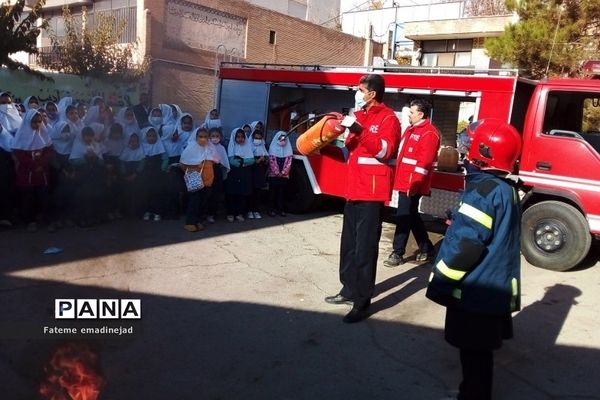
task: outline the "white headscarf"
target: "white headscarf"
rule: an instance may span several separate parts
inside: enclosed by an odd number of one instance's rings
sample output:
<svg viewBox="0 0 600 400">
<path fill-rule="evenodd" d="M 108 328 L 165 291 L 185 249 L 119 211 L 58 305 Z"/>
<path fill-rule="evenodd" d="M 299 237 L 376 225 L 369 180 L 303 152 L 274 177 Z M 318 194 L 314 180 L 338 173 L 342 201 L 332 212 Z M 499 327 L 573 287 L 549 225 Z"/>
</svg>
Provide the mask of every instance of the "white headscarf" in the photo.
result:
<svg viewBox="0 0 600 400">
<path fill-rule="evenodd" d="M 252 149 L 254 156 L 258 157 L 263 156 L 268 156 L 269 154 L 267 151 L 264 143 L 265 143 L 264 139 L 261 139 L 261 143 L 260 145 L 256 145 L 255 146 L 253 137 L 251 136 L 252 137 L 246 139 L 247 141 L 250 140 L 252 144 Z"/>
<path fill-rule="evenodd" d="M 202 161 L 207 160 L 218 161 L 216 153 L 215 147 L 209 140 L 206 146 L 201 146 L 195 141 L 188 144 L 188 145 L 181 154 L 180 163 L 187 165 L 194 166 L 199 165 Z M 194 131 L 194 138 L 196 133 L 199 128 Z"/>
<path fill-rule="evenodd" d="M 214 146 L 215 150 L 215 159 L 214 161 L 221 164 L 228 171 L 231 169 L 227 153 L 224 146 L 223 145 L 219 143 L 220 144 L 211 144 Z"/>
<path fill-rule="evenodd" d="M 95 96 L 90 100 L 90 104 L 91 106 L 95 106 L 99 105 L 97 103 L 99 100 L 103 102 L 104 102 L 104 98 L 101 96 Z"/>
<path fill-rule="evenodd" d="M 158 107 L 156 107 L 151 109 L 148 115 L 148 123 L 156 129 L 157 134 L 158 134 L 160 126 L 164 124 L 164 120 L 165 120 L 162 115 L 162 109 Z M 160 118 L 160 122 L 156 125 L 151 119 L 156 118 L 151 115 L 155 110 L 159 110 L 161 113 L 161 117 L 156 117 L 157 119 Z"/>
<path fill-rule="evenodd" d="M 173 111 L 170 105 L 168 104 L 159 104 L 159 108 L 161 111 L 163 120 L 163 124 L 175 124 L 176 122 L 173 117 Z"/>
<path fill-rule="evenodd" d="M 274 136 L 270 143 L 269 150 L 269 154 L 279 158 L 283 158 L 294 155 L 291 144 L 286 132 L 284 131 L 278 131 Z M 285 145 L 281 146 L 279 143 L 279 139 L 282 135 L 286 136 Z"/>
<path fill-rule="evenodd" d="M 177 125 L 163 125 L 162 130 L 162 135 L 161 139 L 163 143 L 165 149 L 169 157 L 175 157 L 180 156 L 186 143 L 182 140 L 182 136 L 180 134 L 178 138 L 174 143 L 173 139 L 173 135 L 177 132 Z"/>
<path fill-rule="evenodd" d="M 256 126 L 260 123 L 262 124 L 262 121 L 257 120 L 255 121 L 254 121 L 249 124 L 248 124 L 251 128 L 251 135 L 256 130 Z M 264 125 L 263 123 L 263 127 L 264 129 Z"/>
<path fill-rule="evenodd" d="M 127 140 L 126 144 L 119 157 L 121 160 L 126 162 L 131 161 L 139 161 L 145 158 L 145 156 L 142 144 L 141 137 L 139 141 L 139 146 L 135 149 L 129 148 L 129 141 L 132 135 L 137 135 L 139 139 L 139 134 L 134 133 L 128 136 L 127 135 Z"/>
<path fill-rule="evenodd" d="M 245 159 L 254 158 L 254 155 L 252 149 L 252 145 L 247 137 L 243 145 L 240 145 L 235 141 L 236 131 L 242 128 L 234 128 L 231 132 L 230 136 L 230 140 L 228 144 L 228 148 L 227 153 L 229 157 L 238 156 Z"/>
<path fill-rule="evenodd" d="M 162 141 L 158 135 L 157 129 L 151 126 L 149 126 L 142 129 L 141 133 L 142 139 L 142 145 L 144 152 L 145 156 L 152 156 L 165 153 L 166 151 Z M 148 143 L 147 138 L 147 134 L 151 130 L 155 132 L 157 136 L 157 141 L 153 144 Z"/>
<path fill-rule="evenodd" d="M 104 154 L 111 156 L 120 156 L 123 150 L 126 145 L 126 139 L 124 133 L 122 139 L 115 140 L 110 138 L 110 127 L 106 139 L 103 144 L 103 150 Z"/>
<path fill-rule="evenodd" d="M 86 154 L 91 152 L 95 154 L 99 159 L 102 159 L 102 145 L 93 139 L 90 145 L 86 144 L 83 140 L 82 130 L 74 140 L 72 150 L 69 157 L 69 160 L 78 159 L 84 158 Z M 91 126 L 90 128 L 94 130 Z"/>
<path fill-rule="evenodd" d="M 33 108 L 29 107 L 29 102 L 30 104 L 31 99 L 36 99 L 38 104 L 38 108 L 42 106 L 41 105 L 37 96 L 28 96 L 24 101 L 23 103 L 22 103 L 25 108 L 26 111 L 28 111 Z"/>
<path fill-rule="evenodd" d="M 101 123 L 100 111 L 100 107 L 97 105 L 93 106 L 92 106 L 88 109 L 86 114 L 83 119 L 85 125 L 89 125 L 92 123 Z"/>
<path fill-rule="evenodd" d="M 5 130 L 1 124 L 0 127 L 0 148 L 7 152 L 12 152 L 12 149 L 13 137 L 6 129 Z"/>
<path fill-rule="evenodd" d="M 64 120 L 59 120 L 50 130 L 50 135 L 56 152 L 62 155 L 69 155 L 71 152 L 74 139 L 76 135 L 72 132 L 70 124 Z M 62 133 L 65 126 L 69 127 L 69 131 Z"/>
<path fill-rule="evenodd" d="M 180 138 L 183 138 L 183 145 L 184 147 L 188 144 L 195 140 L 195 131 L 196 131 L 193 127 L 193 123 L 194 121 L 192 115 L 189 113 L 182 113 L 179 119 L 178 120 L 177 126 L 177 130 L 180 136 Z M 192 130 L 190 131 L 184 131 L 182 127 L 182 120 L 186 117 L 188 117 L 192 118 Z"/>
<path fill-rule="evenodd" d="M 58 122 L 60 118 L 60 114 L 58 111 L 58 106 L 56 102 L 52 101 L 47 101 L 44 106 L 45 109 L 48 116 L 49 122 L 49 124 L 54 125 Z M 48 110 L 48 106 L 49 104 L 53 104 L 56 107 L 57 111 L 56 116 L 53 118 Z"/>
<path fill-rule="evenodd" d="M 128 122 L 125 118 L 125 114 L 127 110 L 133 111 L 133 109 L 129 107 L 123 107 L 118 112 L 115 121 L 122 125 L 125 137 L 129 137 L 132 133 L 137 133 L 139 137 L 140 129 L 139 125 L 135 117 L 135 112 L 134 114 L 132 122 Z M 141 139 L 140 142 L 141 144 Z"/>
<path fill-rule="evenodd" d="M 10 134 L 14 135 L 17 131 L 21 125 L 23 120 L 20 115 L 18 110 L 14 104 L 4 104 L 0 106 L 0 123 Z M 0 92 L 0 96 L 9 93 Z"/>
<path fill-rule="evenodd" d="M 40 126 L 39 130 L 34 131 L 31 127 L 31 121 L 36 115 L 40 115 L 36 109 L 30 109 L 24 116 L 23 121 L 14 138 L 12 146 L 13 149 L 32 151 L 41 149 L 52 145 L 52 142 L 43 123 Z"/>
<path fill-rule="evenodd" d="M 57 107 L 59 115 L 59 120 L 67 120 L 66 113 L 66 111 L 67 107 L 73 104 L 73 98 L 71 97 L 64 97 L 62 98 L 61 98 L 57 105 Z"/>
<path fill-rule="evenodd" d="M 211 110 L 211 111 L 207 113 L 203 123 L 202 127 L 206 128 L 207 130 L 213 128 L 218 128 L 222 127 L 222 122 L 220 118 L 215 119 L 211 119 L 210 114 L 213 110 Z"/>
</svg>

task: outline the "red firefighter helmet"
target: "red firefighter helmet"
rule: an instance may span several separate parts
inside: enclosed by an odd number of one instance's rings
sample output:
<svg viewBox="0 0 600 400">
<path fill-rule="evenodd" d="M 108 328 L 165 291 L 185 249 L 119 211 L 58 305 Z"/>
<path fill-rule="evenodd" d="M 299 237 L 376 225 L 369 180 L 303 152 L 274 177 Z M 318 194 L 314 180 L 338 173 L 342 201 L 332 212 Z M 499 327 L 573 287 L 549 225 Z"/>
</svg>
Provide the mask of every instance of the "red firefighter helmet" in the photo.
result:
<svg viewBox="0 0 600 400">
<path fill-rule="evenodd" d="M 466 157 L 470 161 L 479 168 L 484 169 L 491 169 L 503 171 L 510 173 L 514 170 L 515 164 L 520 154 L 521 148 L 521 137 L 514 127 L 507 123 L 497 119 L 490 118 L 480 120 L 470 124 L 467 128 L 468 135 L 471 140 L 470 147 Z"/>
</svg>

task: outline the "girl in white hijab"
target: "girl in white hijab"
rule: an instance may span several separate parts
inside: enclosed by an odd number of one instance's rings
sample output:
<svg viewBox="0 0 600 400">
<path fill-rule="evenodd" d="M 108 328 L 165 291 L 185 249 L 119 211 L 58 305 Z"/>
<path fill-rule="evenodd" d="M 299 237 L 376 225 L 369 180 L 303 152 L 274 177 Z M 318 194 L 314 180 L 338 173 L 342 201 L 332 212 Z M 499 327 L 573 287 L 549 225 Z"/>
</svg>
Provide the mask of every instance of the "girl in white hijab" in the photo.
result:
<svg viewBox="0 0 600 400">
<path fill-rule="evenodd" d="M 101 146 L 94 138 L 96 134 L 91 126 L 85 126 L 75 139 L 69 161 L 73 167 L 74 177 L 74 201 L 73 208 L 75 219 L 78 225 L 82 227 L 88 227 L 96 224 L 100 222 L 106 211 L 104 208 L 105 203 L 104 199 L 105 195 L 105 177 Z"/>
<path fill-rule="evenodd" d="M 235 219 L 241 222 L 245 220 L 243 216 L 246 206 L 246 197 L 252 193 L 252 171 L 251 167 L 255 161 L 251 143 L 246 137 L 244 131 L 240 128 L 234 128 L 231 133 L 228 145 L 228 154 L 231 169 L 226 180 L 225 185 L 227 216 L 227 220 L 232 223 Z"/>
<path fill-rule="evenodd" d="M 213 165 L 214 175 L 214 180 L 211 192 L 207 201 L 207 223 L 215 223 L 215 217 L 217 214 L 223 200 L 224 186 L 224 181 L 226 180 L 230 167 L 228 156 L 225 147 L 221 144 L 222 140 L 221 128 L 212 128 L 208 130 L 210 143 L 215 147 L 215 161 Z"/>
<path fill-rule="evenodd" d="M 291 169 L 293 158 L 293 151 L 287 135 L 285 131 L 279 131 L 274 136 L 269 147 L 269 165 L 268 176 L 270 196 L 270 210 L 269 215 L 274 216 L 278 214 L 285 217 L 284 202 L 284 198 L 285 188 L 289 180 L 289 174 Z"/>
<path fill-rule="evenodd" d="M 13 137 L 21 125 L 23 121 L 18 109 L 16 107 L 12 102 L 12 100 L 9 94 L 5 92 L 0 92 L 0 123 Z"/>
<path fill-rule="evenodd" d="M 23 104 L 25 108 L 26 112 L 27 111 L 31 109 L 36 109 L 40 108 L 40 103 L 37 97 L 35 96 L 29 96 L 24 100 Z"/>
<path fill-rule="evenodd" d="M 119 110 L 116 117 L 116 121 L 122 126 L 125 137 L 129 137 L 131 134 L 135 133 L 139 135 L 140 131 L 140 127 L 136 119 L 134 111 L 131 107 L 124 107 Z"/>
<path fill-rule="evenodd" d="M 196 172 L 201 175 L 204 186 L 202 189 L 191 192 L 188 192 L 188 204 L 184 229 L 190 232 L 194 232 L 205 229 L 199 221 L 200 217 L 203 213 L 209 190 L 213 183 L 214 177 L 213 163 L 215 156 L 215 151 L 214 146 L 209 140 L 208 131 L 204 128 L 197 128 L 192 136 L 197 140 L 190 142 L 182 154 L 180 162 L 181 168 L 185 173 Z"/>
<path fill-rule="evenodd" d="M 160 107 L 151 108 L 148 118 L 149 125 L 155 128 L 156 132 L 160 137 L 160 132 L 159 132 L 162 125 L 164 124 L 163 119 L 163 115 Z"/>
<path fill-rule="evenodd" d="M 145 198 L 142 193 L 143 187 L 142 176 L 145 166 L 145 156 L 138 133 L 133 133 L 127 137 L 127 144 L 119 157 L 121 162 L 120 170 L 122 181 L 123 198 L 124 202 L 123 207 L 126 216 L 133 218 L 139 218 L 142 216 Z"/>
<path fill-rule="evenodd" d="M 259 211 L 260 197 L 262 191 L 266 185 L 266 180 L 268 161 L 268 153 L 265 147 L 265 143 L 263 133 L 261 130 L 255 130 L 252 135 L 252 149 L 255 160 L 255 162 L 252 168 L 252 193 L 248 198 L 248 206 L 247 219 L 261 219 L 262 217 Z"/>
<path fill-rule="evenodd" d="M 176 124 L 177 122 L 177 118 L 174 118 L 173 113 L 173 108 L 168 104 L 159 104 L 159 109 L 161 110 L 162 120 L 162 124 L 168 125 L 169 124 Z"/>
<path fill-rule="evenodd" d="M 158 136 L 157 130 L 153 126 L 148 126 L 142 129 L 142 145 L 145 155 L 145 165 L 142 179 L 144 187 L 145 203 L 145 207 L 144 220 L 152 220 L 156 222 L 160 221 L 165 212 L 166 207 L 168 184 L 168 177 L 167 172 L 169 159 L 162 142 Z"/>
<path fill-rule="evenodd" d="M 218 128 L 222 127 L 222 123 L 217 109 L 214 109 L 207 113 L 204 122 L 201 126 L 209 130 L 212 128 Z"/>
<path fill-rule="evenodd" d="M 16 184 L 22 196 L 21 206 L 24 219 L 30 231 L 37 231 L 37 219 L 43 220 L 47 219 L 48 195 L 48 189 L 50 181 L 50 163 L 53 153 L 51 140 L 47 133 L 40 114 L 32 108 L 25 115 L 21 126 L 16 133 L 12 146 L 16 169 Z"/>
<path fill-rule="evenodd" d="M 13 136 L 0 124 L 0 227 L 11 227 L 13 223 L 13 213 L 16 202 L 16 194 L 14 184 L 15 173 L 14 166 L 14 162 L 12 156 L 12 146 Z"/>
<path fill-rule="evenodd" d="M 74 135 L 71 134 L 71 128 L 68 122 L 64 120 L 60 120 L 50 130 L 50 136 L 52 140 L 56 154 L 56 157 L 59 163 L 60 167 L 64 166 L 68 159 L 72 149 L 72 145 L 74 140 Z"/>
<path fill-rule="evenodd" d="M 59 118 L 58 107 L 56 103 L 52 101 L 47 101 L 49 102 L 46 102 L 44 107 L 46 111 L 48 117 L 49 123 L 48 129 L 49 128 L 53 127 L 59 120 Z"/>
<path fill-rule="evenodd" d="M 102 160 L 102 145 L 95 140 L 96 133 L 93 127 L 87 126 L 86 125 L 74 140 L 73 146 L 69 158 L 70 162 L 77 164 L 78 163 L 93 159 Z"/>
<path fill-rule="evenodd" d="M 17 150 L 34 151 L 43 149 L 52 145 L 52 141 L 48 134 L 45 126 L 42 121 L 42 117 L 36 109 L 30 109 L 25 115 L 21 126 L 16 133 L 13 141 L 12 148 Z"/>
<path fill-rule="evenodd" d="M 66 114 L 67 107 L 73 104 L 73 100 L 72 97 L 67 96 L 60 99 L 57 105 L 57 107 L 59 115 L 59 120 L 65 120 L 67 119 Z"/>
</svg>

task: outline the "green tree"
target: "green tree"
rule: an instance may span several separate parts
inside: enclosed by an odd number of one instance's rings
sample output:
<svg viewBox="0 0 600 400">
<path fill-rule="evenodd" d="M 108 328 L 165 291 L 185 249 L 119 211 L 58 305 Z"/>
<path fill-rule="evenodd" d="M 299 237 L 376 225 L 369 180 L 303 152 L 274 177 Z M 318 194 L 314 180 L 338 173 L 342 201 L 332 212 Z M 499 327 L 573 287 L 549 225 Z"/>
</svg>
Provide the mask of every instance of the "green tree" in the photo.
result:
<svg viewBox="0 0 600 400">
<path fill-rule="evenodd" d="M 77 75 L 99 78 L 139 79 L 144 75 L 147 69 L 147 59 L 138 64 L 133 61 L 138 48 L 138 43 L 121 43 L 120 39 L 126 29 L 127 21 L 117 21 L 115 17 L 108 13 L 98 12 L 94 14 L 94 24 L 88 21 L 89 16 L 84 6 L 81 15 L 73 15 L 66 5 L 63 10 L 65 37 L 57 37 L 54 32 L 50 32 L 50 38 L 56 54 L 40 61 L 46 68 Z"/>
<path fill-rule="evenodd" d="M 547 76 L 577 76 L 582 61 L 596 57 L 600 54 L 600 2 L 596 0 L 506 0 L 507 10 L 518 13 L 519 21 L 507 26 L 503 34 L 499 37 L 486 40 L 485 47 L 488 53 L 492 58 L 520 69 L 523 75 L 538 79 Z"/>
<path fill-rule="evenodd" d="M 47 25 L 47 20 L 43 19 L 41 9 L 45 2 L 44 0 L 38 0 L 33 8 L 23 17 L 25 5 L 25 0 L 17 0 L 10 3 L 5 1 L 0 2 L 0 66 L 4 66 L 12 69 L 20 69 L 42 78 L 46 78 L 38 71 L 33 70 L 27 65 L 10 58 L 10 55 L 19 52 L 25 52 L 29 54 L 37 54 L 37 48 L 36 44 L 38 35 Z M 38 25 L 38 18 L 42 21 Z"/>
</svg>

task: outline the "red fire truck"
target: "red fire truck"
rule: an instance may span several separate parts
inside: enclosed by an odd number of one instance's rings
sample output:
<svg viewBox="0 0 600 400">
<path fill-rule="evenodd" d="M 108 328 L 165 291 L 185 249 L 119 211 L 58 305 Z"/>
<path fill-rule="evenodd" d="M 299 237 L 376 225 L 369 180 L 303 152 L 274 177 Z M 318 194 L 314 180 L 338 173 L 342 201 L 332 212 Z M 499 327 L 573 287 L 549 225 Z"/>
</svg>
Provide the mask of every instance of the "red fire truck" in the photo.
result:
<svg viewBox="0 0 600 400">
<path fill-rule="evenodd" d="M 385 104 L 399 111 L 413 98 L 424 97 L 433 105 L 432 120 L 442 131 L 442 145 L 455 146 L 459 116 L 469 109 L 475 120 L 493 117 L 510 122 L 523 136 L 523 145 L 518 174 L 524 184 L 521 250 L 526 259 L 538 267 L 560 271 L 575 267 L 587 255 L 594 237 L 600 238 L 600 80 L 562 79 L 535 81 L 519 78 L 515 70 L 485 70 L 411 67 L 377 68 L 372 67 L 276 65 L 223 63 L 219 72 L 218 105 L 226 132 L 249 121 L 264 120 L 269 133 L 289 129 L 295 118 L 333 112 L 347 113 L 354 102 L 354 92 L 361 76 L 367 73 L 378 73 L 384 76 L 386 84 Z M 344 196 L 345 162 L 320 154 L 309 156 L 296 155 L 288 205 L 296 211 L 306 211 L 319 200 L 320 195 Z M 457 204 L 460 192 L 464 187 L 464 172 L 450 172 L 434 171 L 432 196 L 422 199 L 420 208 L 422 212 L 442 217 Z M 300 126 L 298 134 L 306 127 Z"/>
</svg>

